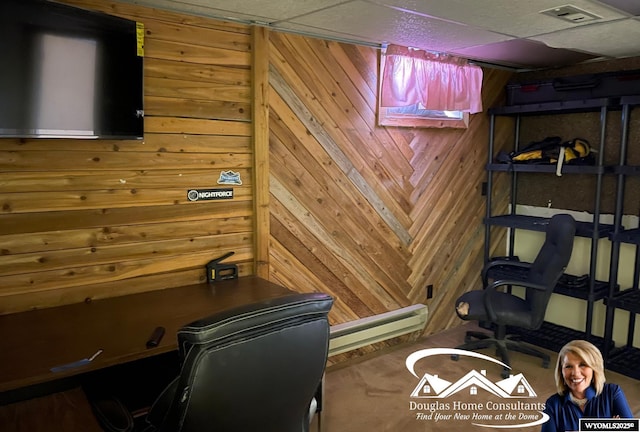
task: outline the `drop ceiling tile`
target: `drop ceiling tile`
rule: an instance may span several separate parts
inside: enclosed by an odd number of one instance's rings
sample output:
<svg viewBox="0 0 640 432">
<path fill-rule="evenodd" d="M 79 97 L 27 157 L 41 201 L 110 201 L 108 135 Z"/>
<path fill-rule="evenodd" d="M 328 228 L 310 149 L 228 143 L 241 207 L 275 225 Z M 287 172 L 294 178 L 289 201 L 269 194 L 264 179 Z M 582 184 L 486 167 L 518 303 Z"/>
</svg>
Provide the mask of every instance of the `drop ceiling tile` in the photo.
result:
<svg viewBox="0 0 640 432">
<path fill-rule="evenodd" d="M 545 43 L 550 46 L 578 50 L 613 57 L 640 56 L 640 20 L 634 19 L 626 19 L 612 23 L 584 26 L 546 35 L 538 36 L 531 38 Z"/>
<path fill-rule="evenodd" d="M 514 39 L 507 41 L 501 42 L 452 51 L 452 53 L 461 57 L 486 62 L 496 63 L 502 65 L 525 69 L 537 69 L 552 66 L 561 66 L 574 64 L 595 58 L 596 56 L 579 52 L 549 47 L 543 43 L 524 39 Z"/>
<path fill-rule="evenodd" d="M 554 63 L 564 64 L 571 59 L 578 61 L 588 53 L 605 58 L 640 56 L 639 32 L 640 20 L 640 0 L 391 0 L 119 0 L 129 3 L 219 19 L 270 24 L 272 29 L 299 32 L 312 36 L 373 45 L 392 43 L 454 54 L 498 64 L 534 67 L 548 60 L 550 68 Z M 604 23 L 572 23 L 540 14 L 542 10 L 568 4 L 574 5 L 603 17 Z M 528 44 L 518 40 L 526 37 L 550 46 Z M 567 57 L 560 56 L 561 51 L 549 47 L 568 49 Z"/>
<path fill-rule="evenodd" d="M 618 0 L 600 0 L 601 2 L 609 5 L 627 13 L 634 16 L 640 16 L 640 1 Z"/>
<path fill-rule="evenodd" d="M 421 48 L 427 50 L 443 52 L 478 44 L 493 43 L 509 39 L 509 37 L 484 30 L 427 17 L 357 0 L 332 7 L 285 22 L 278 23 L 279 28 L 294 30 L 315 29 L 352 35 L 355 39 L 362 38 Z"/>
<path fill-rule="evenodd" d="M 569 3 L 573 5 L 602 17 L 604 22 L 623 18 L 627 16 L 609 7 L 590 0 L 497 0 L 485 1 L 453 0 L 368 0 L 379 4 L 383 4 L 397 8 L 414 11 L 425 15 L 453 21 L 488 30 L 522 38 L 552 32 L 586 24 L 576 24 L 540 14 L 540 11 Z"/>
<path fill-rule="evenodd" d="M 272 21 L 284 20 L 318 10 L 321 10 L 345 2 L 345 0 L 243 0 L 175 0 L 176 2 L 188 4 L 215 6 L 216 9 L 230 11 L 247 15 L 257 15 L 267 17 Z"/>
<path fill-rule="evenodd" d="M 272 22 L 283 20 L 302 15 L 317 10 L 333 6 L 345 2 L 345 0 L 219 0 L 120 0 L 127 2 L 199 15 L 218 17 L 226 17 L 240 20 Z"/>
</svg>

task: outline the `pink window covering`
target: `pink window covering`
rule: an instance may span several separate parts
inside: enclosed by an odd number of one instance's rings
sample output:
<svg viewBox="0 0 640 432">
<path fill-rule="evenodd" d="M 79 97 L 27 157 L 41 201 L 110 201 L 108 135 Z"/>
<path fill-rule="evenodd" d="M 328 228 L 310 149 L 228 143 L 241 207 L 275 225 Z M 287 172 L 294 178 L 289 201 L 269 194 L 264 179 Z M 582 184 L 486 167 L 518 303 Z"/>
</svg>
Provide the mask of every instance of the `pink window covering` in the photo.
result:
<svg viewBox="0 0 640 432">
<path fill-rule="evenodd" d="M 446 55 L 428 53 L 424 51 L 393 45 L 388 45 L 386 53 L 386 60 L 382 78 L 381 107 L 397 107 L 413 105 L 420 102 L 427 110 L 450 111 L 460 111 L 472 113 L 482 112 L 481 89 L 483 76 L 481 67 L 469 64 L 466 60 Z"/>
</svg>

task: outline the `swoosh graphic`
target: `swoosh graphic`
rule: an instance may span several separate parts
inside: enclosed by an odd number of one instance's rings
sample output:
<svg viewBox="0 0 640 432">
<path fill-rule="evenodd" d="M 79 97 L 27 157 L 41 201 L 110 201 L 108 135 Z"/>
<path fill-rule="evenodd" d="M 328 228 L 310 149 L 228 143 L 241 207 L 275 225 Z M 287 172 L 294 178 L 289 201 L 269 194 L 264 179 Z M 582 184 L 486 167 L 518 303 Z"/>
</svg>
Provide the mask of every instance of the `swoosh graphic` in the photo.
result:
<svg viewBox="0 0 640 432">
<path fill-rule="evenodd" d="M 436 355 L 455 355 L 478 358 L 498 364 L 506 368 L 511 369 L 508 365 L 496 359 L 477 352 L 451 348 L 432 348 L 430 349 L 425 349 L 414 352 L 408 356 L 405 363 L 408 370 L 417 378 L 419 378 L 414 369 L 416 362 L 424 358 Z"/>
<path fill-rule="evenodd" d="M 534 422 L 527 423 L 523 424 L 503 425 L 489 425 L 476 423 L 472 423 L 473 425 L 482 427 L 497 428 L 505 429 L 512 428 L 528 427 L 542 424 L 548 421 L 550 417 L 545 413 L 541 411 L 537 411 L 542 414 L 542 418 Z"/>
</svg>

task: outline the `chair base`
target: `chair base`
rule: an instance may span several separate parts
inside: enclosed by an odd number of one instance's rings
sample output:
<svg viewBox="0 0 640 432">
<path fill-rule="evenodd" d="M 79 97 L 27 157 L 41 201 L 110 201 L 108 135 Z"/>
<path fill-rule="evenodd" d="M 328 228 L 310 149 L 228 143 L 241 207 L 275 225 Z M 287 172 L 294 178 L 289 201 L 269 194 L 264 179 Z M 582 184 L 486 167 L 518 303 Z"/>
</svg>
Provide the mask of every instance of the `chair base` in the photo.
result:
<svg viewBox="0 0 640 432">
<path fill-rule="evenodd" d="M 504 367 L 500 375 L 504 378 L 509 378 L 511 367 L 509 356 L 509 351 L 514 351 L 537 357 L 541 359 L 543 368 L 548 368 L 550 363 L 550 356 L 518 340 L 516 336 L 505 335 L 501 338 L 497 338 L 485 333 L 476 331 L 467 331 L 465 337 L 465 343 L 455 348 L 472 351 L 494 347 L 496 348 L 496 355 L 500 357 L 501 361 L 510 367 Z M 457 356 L 452 356 L 452 359 L 457 360 Z"/>
</svg>

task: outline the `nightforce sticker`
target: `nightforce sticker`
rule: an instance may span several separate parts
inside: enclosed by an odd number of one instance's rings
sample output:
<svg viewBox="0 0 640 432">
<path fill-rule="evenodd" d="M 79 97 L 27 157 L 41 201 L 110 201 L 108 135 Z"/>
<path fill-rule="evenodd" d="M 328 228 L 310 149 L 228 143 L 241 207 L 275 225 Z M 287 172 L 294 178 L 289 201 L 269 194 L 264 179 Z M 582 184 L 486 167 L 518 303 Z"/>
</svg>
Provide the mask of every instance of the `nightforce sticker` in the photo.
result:
<svg viewBox="0 0 640 432">
<path fill-rule="evenodd" d="M 230 189 L 214 189 L 192 190 L 188 190 L 187 197 L 189 201 L 210 200 L 216 200 L 233 199 L 233 189 L 229 188 Z"/>
</svg>

